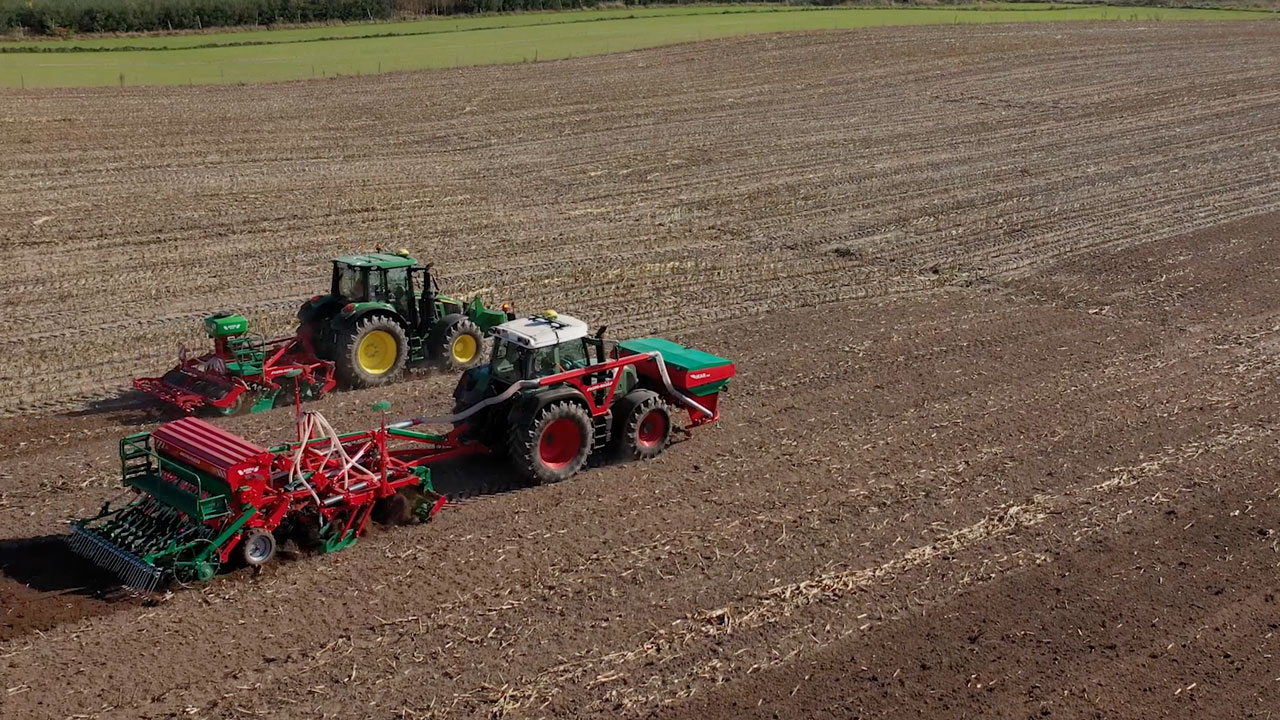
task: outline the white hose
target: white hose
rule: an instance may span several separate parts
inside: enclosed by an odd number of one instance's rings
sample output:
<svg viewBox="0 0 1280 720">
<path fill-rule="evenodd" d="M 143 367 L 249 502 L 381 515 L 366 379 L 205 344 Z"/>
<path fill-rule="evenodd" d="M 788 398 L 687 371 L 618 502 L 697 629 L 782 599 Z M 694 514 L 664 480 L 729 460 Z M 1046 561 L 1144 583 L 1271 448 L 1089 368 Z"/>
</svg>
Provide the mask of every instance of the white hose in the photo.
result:
<svg viewBox="0 0 1280 720">
<path fill-rule="evenodd" d="M 339 473 L 341 486 L 349 490 L 351 485 L 350 472 L 354 469 L 369 475 L 374 474 L 358 462 L 366 451 L 362 450 L 353 457 L 348 454 L 339 439 L 339 435 L 319 411 L 307 410 L 302 413 L 298 420 L 299 443 L 293 454 L 293 460 L 290 472 L 290 482 L 299 482 L 305 486 L 317 504 L 321 504 L 321 500 L 311 484 L 304 478 L 301 465 L 307 446 L 319 445 L 311 440 L 329 440 L 324 450 L 323 461 L 326 465 L 336 452 L 341 464 Z M 316 435 L 318 429 L 320 434 Z"/>
<path fill-rule="evenodd" d="M 459 413 L 448 416 L 424 418 L 416 418 L 391 424 L 386 427 L 401 429 L 415 425 L 428 424 L 448 424 L 460 422 L 487 407 L 504 402 L 521 389 L 538 387 L 541 383 L 537 380 L 524 380 L 513 384 L 502 393 L 479 403 Z M 656 360 L 660 375 L 667 392 L 686 406 L 697 410 L 707 416 L 712 417 L 713 413 L 689 397 L 676 390 L 668 374 L 664 359 L 659 351 L 651 351 L 641 354 Z M 621 366 L 616 371 L 621 372 Z"/>
</svg>

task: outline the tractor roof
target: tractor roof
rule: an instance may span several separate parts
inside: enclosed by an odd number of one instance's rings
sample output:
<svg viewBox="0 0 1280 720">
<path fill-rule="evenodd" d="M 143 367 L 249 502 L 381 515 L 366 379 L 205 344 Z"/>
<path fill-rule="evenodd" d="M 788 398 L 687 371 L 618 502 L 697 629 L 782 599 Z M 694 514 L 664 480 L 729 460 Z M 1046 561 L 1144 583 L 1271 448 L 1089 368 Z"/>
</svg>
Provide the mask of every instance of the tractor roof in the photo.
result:
<svg viewBox="0 0 1280 720">
<path fill-rule="evenodd" d="M 408 267 L 415 265 L 416 261 L 406 254 L 379 253 L 373 253 L 355 254 L 334 258 L 334 262 L 342 263 L 350 266 L 381 269 Z"/>
<path fill-rule="evenodd" d="M 568 341 L 585 337 L 588 333 L 588 326 L 584 322 L 572 317 L 548 312 L 542 315 L 518 319 L 504 323 L 495 327 L 492 332 L 498 337 L 526 348 L 539 348 L 552 346 Z"/>
</svg>

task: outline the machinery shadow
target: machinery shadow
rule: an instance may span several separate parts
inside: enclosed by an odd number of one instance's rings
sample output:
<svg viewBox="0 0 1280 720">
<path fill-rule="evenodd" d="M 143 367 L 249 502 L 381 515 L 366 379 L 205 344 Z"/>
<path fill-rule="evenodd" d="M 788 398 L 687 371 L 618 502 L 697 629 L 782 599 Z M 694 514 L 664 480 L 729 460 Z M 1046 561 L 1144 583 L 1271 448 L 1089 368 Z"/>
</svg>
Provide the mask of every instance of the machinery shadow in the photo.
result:
<svg viewBox="0 0 1280 720">
<path fill-rule="evenodd" d="M 493 455 L 478 455 L 446 461 L 432 465 L 432 478 L 435 491 L 443 495 L 452 503 L 509 493 L 534 488 L 536 484 L 523 479 L 505 458 Z M 587 474 L 596 469 L 642 462 L 619 457 L 615 451 L 593 456 L 581 472 Z M 688 440 L 689 434 L 682 429 L 672 435 L 670 445 L 673 447 Z"/>
<path fill-rule="evenodd" d="M 479 455 L 440 462 L 432 465 L 432 479 L 435 491 L 443 495 L 452 503 L 513 492 L 532 487 L 530 483 L 521 478 L 505 459 L 488 455 Z"/>
<path fill-rule="evenodd" d="M 87 401 L 81 408 L 60 413 L 61 416 L 70 418 L 110 416 L 121 424 L 130 425 L 147 424 L 182 417 L 178 413 L 158 406 L 154 398 L 136 389 L 122 390 L 117 396 Z"/>
<path fill-rule="evenodd" d="M 117 595 L 124 596 L 119 580 L 112 574 L 98 567 L 73 552 L 61 536 L 46 535 L 35 537 L 0 541 L 0 577 L 17 582 L 40 592 L 69 593 L 104 600 L 116 599 Z"/>
</svg>

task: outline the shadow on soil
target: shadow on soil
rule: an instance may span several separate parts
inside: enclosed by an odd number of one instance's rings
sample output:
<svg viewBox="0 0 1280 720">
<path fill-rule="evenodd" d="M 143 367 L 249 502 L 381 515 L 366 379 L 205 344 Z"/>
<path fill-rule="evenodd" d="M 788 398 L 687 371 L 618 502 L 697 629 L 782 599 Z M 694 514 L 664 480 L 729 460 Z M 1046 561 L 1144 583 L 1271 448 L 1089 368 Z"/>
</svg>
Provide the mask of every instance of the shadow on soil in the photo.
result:
<svg viewBox="0 0 1280 720">
<path fill-rule="evenodd" d="M 125 425 L 139 425 L 174 419 L 181 416 L 157 404 L 155 398 L 135 389 L 123 390 L 116 396 L 86 402 L 80 409 L 63 412 L 61 416 L 74 418 L 85 417 L 99 417 L 106 416 L 115 421 Z"/>
<path fill-rule="evenodd" d="M 44 632 L 64 624 L 77 623 L 92 617 L 109 614 L 137 603 L 138 599 L 120 586 L 114 577 L 74 554 L 59 536 L 42 536 L 32 538 L 0 541 L 0 620 L 0 642 L 30 634 Z"/>
<path fill-rule="evenodd" d="M 0 541 L 0 577 L 21 583 L 33 590 L 44 592 L 68 592 L 102 599 L 120 587 L 115 577 L 72 552 L 61 536 L 41 536 L 33 538 Z"/>
<path fill-rule="evenodd" d="M 452 502 L 458 502 L 523 490 L 535 487 L 534 483 L 524 480 L 504 457 L 492 455 L 477 455 L 434 464 L 431 466 L 434 489 Z M 629 463 L 613 454 L 603 457 L 593 457 L 581 472 L 589 476 L 592 470 Z M 688 433 L 682 430 L 672 435 L 671 447 L 688 440 Z M 644 461 L 630 461 L 640 463 Z"/>
<path fill-rule="evenodd" d="M 445 496 L 452 503 L 512 492 L 528 488 L 532 485 L 521 478 L 504 458 L 489 456 L 475 456 L 447 461 L 432 465 L 432 478 L 435 491 Z"/>
</svg>

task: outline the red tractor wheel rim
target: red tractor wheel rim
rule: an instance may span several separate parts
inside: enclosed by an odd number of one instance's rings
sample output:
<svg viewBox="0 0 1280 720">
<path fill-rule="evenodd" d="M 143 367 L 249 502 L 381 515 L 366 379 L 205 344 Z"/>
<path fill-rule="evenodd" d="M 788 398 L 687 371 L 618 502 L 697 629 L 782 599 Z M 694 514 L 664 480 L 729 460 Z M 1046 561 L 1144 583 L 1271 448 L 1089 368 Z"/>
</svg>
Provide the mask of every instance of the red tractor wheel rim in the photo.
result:
<svg viewBox="0 0 1280 720">
<path fill-rule="evenodd" d="M 582 438 L 578 424 L 568 418 L 558 418 L 547 425 L 542 434 L 539 444 L 539 458 L 544 465 L 551 469 L 560 469 L 570 464 L 576 457 L 582 445 Z"/>
<path fill-rule="evenodd" d="M 637 434 L 637 440 L 639 444 L 647 448 L 655 447 L 663 441 L 666 433 L 666 420 L 663 414 L 656 410 L 652 410 L 641 419 Z"/>
</svg>

